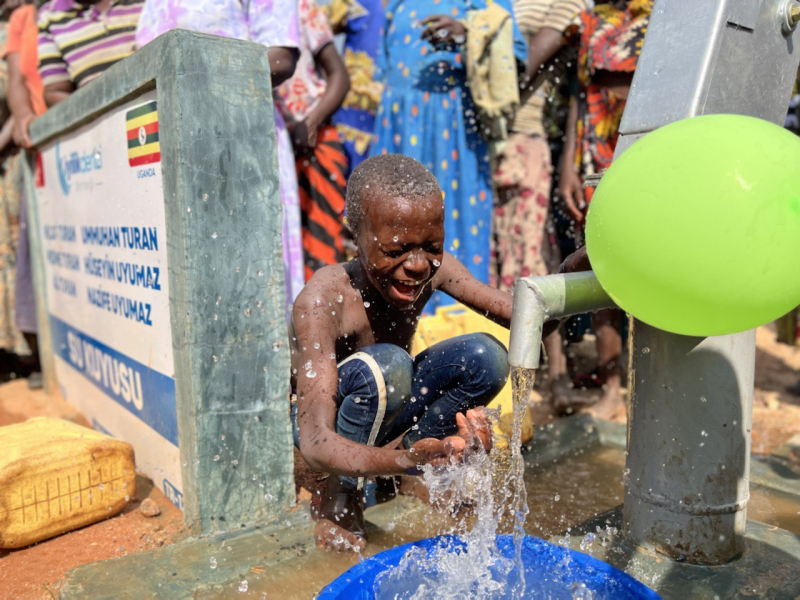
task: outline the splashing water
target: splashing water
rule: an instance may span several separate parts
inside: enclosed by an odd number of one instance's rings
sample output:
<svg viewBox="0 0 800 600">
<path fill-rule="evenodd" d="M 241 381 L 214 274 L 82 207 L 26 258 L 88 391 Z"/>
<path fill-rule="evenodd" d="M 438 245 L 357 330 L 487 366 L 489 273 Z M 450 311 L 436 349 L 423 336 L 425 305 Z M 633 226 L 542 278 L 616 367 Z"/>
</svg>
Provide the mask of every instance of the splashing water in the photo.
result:
<svg viewBox="0 0 800 600">
<path fill-rule="evenodd" d="M 526 585 L 522 560 L 522 542 L 528 509 L 524 478 L 524 462 L 521 452 L 522 424 L 534 383 L 535 371 L 513 368 L 511 373 L 514 408 L 512 438 L 506 451 L 495 445 L 490 454 L 480 453 L 468 457 L 464 464 L 437 469 L 429 465 L 424 468 L 422 479 L 429 491 L 431 503 L 448 512 L 454 519 L 454 524 L 441 534 L 457 535 L 461 543 L 457 546 L 445 544 L 429 552 L 422 548 L 412 548 L 395 568 L 388 570 L 376 580 L 374 590 L 376 598 L 419 600 L 423 599 L 476 598 L 524 598 Z M 505 558 L 497 547 L 496 536 L 504 521 L 512 522 L 515 549 L 513 559 Z M 470 507 L 472 518 L 464 514 L 464 507 Z"/>
</svg>

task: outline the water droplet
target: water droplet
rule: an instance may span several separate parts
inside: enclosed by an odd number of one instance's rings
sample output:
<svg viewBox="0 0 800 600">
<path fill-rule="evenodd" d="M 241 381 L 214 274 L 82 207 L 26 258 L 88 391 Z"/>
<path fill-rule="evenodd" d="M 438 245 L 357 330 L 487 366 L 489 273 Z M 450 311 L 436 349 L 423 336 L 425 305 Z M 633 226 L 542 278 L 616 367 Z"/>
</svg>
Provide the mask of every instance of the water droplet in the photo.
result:
<svg viewBox="0 0 800 600">
<path fill-rule="evenodd" d="M 433 263 L 434 267 L 439 267 L 441 264 L 440 260 L 434 259 Z"/>
<path fill-rule="evenodd" d="M 580 549 L 584 551 L 591 550 L 595 540 L 595 534 L 590 532 L 585 535 L 580 544 Z"/>
<path fill-rule="evenodd" d="M 252 309 L 248 308 L 243 311 L 244 316 L 247 317 L 251 316 L 252 312 Z"/>
<path fill-rule="evenodd" d="M 705 403 L 707 402 L 707 398 L 705 396 L 701 396 L 700 398 L 701 402 Z"/>
<path fill-rule="evenodd" d="M 399 241 L 399 237 L 398 236 L 394 236 L 393 239 L 394 242 L 398 242 Z"/>
<path fill-rule="evenodd" d="M 238 588 L 239 592 L 243 593 L 248 591 L 248 584 L 247 580 L 242 580 L 239 585 Z"/>
<path fill-rule="evenodd" d="M 276 340 L 271 344 L 272 350 L 276 352 L 283 346 L 283 342 L 280 340 Z"/>
<path fill-rule="evenodd" d="M 220 455 L 216 455 L 213 457 L 213 461 L 215 462 L 217 462 L 221 459 Z"/>
<path fill-rule="evenodd" d="M 264 497 L 266 502 L 271 502 L 275 499 L 273 495 L 270 493 L 266 493 Z"/>
<path fill-rule="evenodd" d="M 314 349 L 318 349 L 320 348 L 320 344 L 317 342 L 316 341 L 313 345 Z"/>
<path fill-rule="evenodd" d="M 646 354 L 645 355 L 650 353 L 650 348 L 648 347 L 644 347 L 642 350 L 642 354 Z"/>
<path fill-rule="evenodd" d="M 217 561 L 215 557 L 211 557 L 210 560 L 210 568 L 212 569 L 216 569 L 217 567 Z"/>
<path fill-rule="evenodd" d="M 389 385 L 387 388 L 387 389 L 389 393 L 393 393 L 395 391 L 395 387 L 393 385 Z"/>
<path fill-rule="evenodd" d="M 203 199 L 203 201 L 207 202 L 209 198 L 208 194 L 204 193 L 202 197 Z"/>
<path fill-rule="evenodd" d="M 239 463 L 239 461 L 235 459 L 231 461 L 231 463 L 233 466 L 237 466 Z"/>
<path fill-rule="evenodd" d="M 366 301 L 363 303 L 365 308 L 369 308 L 371 305 L 371 303 L 367 301 Z"/>
<path fill-rule="evenodd" d="M 191 213 L 191 207 L 187 207 L 187 213 Z"/>
<path fill-rule="evenodd" d="M 420 390 L 421 394 L 423 395 L 427 394 L 429 390 L 428 389 L 427 387 L 422 387 Z"/>
<path fill-rule="evenodd" d="M 337 303 L 342 303 L 344 298 L 342 294 L 338 294 L 337 298 L 336 299 Z"/>
<path fill-rule="evenodd" d="M 211 237 L 213 239 L 217 239 L 218 235 L 217 232 L 212 232 Z"/>
<path fill-rule="evenodd" d="M 317 374 L 314 370 L 310 370 L 306 372 L 307 379 L 308 378 L 312 379 L 314 378 L 318 375 Z"/>
<path fill-rule="evenodd" d="M 218 356 L 214 355 L 212 355 L 213 361 L 214 363 L 218 362 Z"/>
<path fill-rule="evenodd" d="M 708 433 L 704 430 L 701 431 L 701 436 L 706 437 L 708 437 Z"/>
<path fill-rule="evenodd" d="M 556 494 L 554 497 L 554 501 L 556 502 L 560 501 L 561 498 L 559 494 Z"/>
</svg>

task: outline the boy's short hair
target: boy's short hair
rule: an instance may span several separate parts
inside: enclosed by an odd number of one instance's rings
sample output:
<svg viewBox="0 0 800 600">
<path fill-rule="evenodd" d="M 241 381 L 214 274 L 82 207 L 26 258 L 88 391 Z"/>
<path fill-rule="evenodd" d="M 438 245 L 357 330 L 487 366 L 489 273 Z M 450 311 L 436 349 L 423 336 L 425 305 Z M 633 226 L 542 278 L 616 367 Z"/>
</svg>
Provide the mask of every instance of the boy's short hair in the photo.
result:
<svg viewBox="0 0 800 600">
<path fill-rule="evenodd" d="M 371 194 L 380 193 L 393 198 L 415 201 L 435 196 L 442 197 L 441 189 L 437 180 L 431 172 L 415 159 L 401 154 L 381 154 L 367 159 L 357 166 L 349 178 L 346 190 L 346 208 L 348 225 L 355 235 L 363 224 L 365 199 Z"/>
</svg>

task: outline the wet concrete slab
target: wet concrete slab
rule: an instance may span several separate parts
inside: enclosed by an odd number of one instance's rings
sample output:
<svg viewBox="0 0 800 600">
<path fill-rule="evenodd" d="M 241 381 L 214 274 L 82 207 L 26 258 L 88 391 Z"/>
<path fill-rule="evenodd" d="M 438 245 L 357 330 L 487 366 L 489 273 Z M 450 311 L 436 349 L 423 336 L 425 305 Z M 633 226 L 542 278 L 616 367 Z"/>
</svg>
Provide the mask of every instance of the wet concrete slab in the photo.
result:
<svg viewBox="0 0 800 600">
<path fill-rule="evenodd" d="M 263 525 L 208 537 L 195 538 L 154 551 L 86 565 L 69 571 L 61 588 L 61 598 L 205 598 L 254 597 L 309 598 L 359 560 L 357 556 L 328 554 L 314 547 L 313 526 L 306 502 L 284 516 Z M 567 543 L 580 551 L 586 533 L 594 533 L 595 539 L 587 550 L 662 592 L 666 598 L 681 596 L 733 598 L 756 597 L 747 589 L 765 593 L 769 597 L 796 597 L 800 592 L 800 538 L 784 530 L 753 521 L 748 523 L 747 549 L 742 558 L 724 567 L 700 568 L 674 562 L 643 550 L 627 548 L 617 532 L 621 529 L 621 512 L 617 509 L 573 527 Z M 621 497 L 621 473 L 626 434 L 624 425 L 596 421 L 581 415 L 539 429 L 524 455 L 535 493 L 529 494 L 531 534 L 548 537 L 563 527 L 537 528 L 536 510 L 576 512 L 568 508 L 570 492 L 560 483 L 563 499 L 555 504 L 549 491 L 537 501 L 537 493 L 552 480 L 580 479 L 575 468 L 587 467 L 597 476 L 597 465 L 590 466 L 591 459 L 605 460 L 602 478 L 612 478 L 619 472 L 617 496 L 606 490 L 602 498 L 592 496 L 591 502 L 582 496 L 590 484 L 575 484 L 582 489 L 572 491 L 576 502 L 593 504 L 587 512 L 568 518 L 563 528 L 615 505 Z M 366 556 L 399 544 L 437 534 L 436 512 L 420 501 L 401 496 L 390 502 L 367 510 L 369 545 Z M 778 494 L 790 504 L 790 513 L 800 510 L 800 489 L 797 475 L 780 456 L 767 460 L 754 459 L 752 471 L 753 496 Z M 553 539 L 563 542 L 563 535 Z"/>
<path fill-rule="evenodd" d="M 265 593 L 270 597 L 291 598 L 310 598 L 336 577 L 358 562 L 359 558 L 351 554 L 335 555 L 316 549 L 313 538 L 313 527 L 307 503 L 301 503 L 284 517 L 263 525 L 206 537 L 188 539 L 181 543 L 151 551 L 85 565 L 68 572 L 60 589 L 60 599 L 99 599 L 112 598 L 125 600 L 137 598 L 229 598 L 234 594 L 243 598 L 258 598 Z M 431 535 L 418 525 L 424 522 L 425 504 L 407 497 L 399 497 L 391 502 L 368 509 L 366 515 L 370 544 L 366 554 L 371 555 L 402 542 Z"/>
<path fill-rule="evenodd" d="M 710 567 L 693 565 L 673 561 L 654 552 L 634 547 L 620 534 L 622 523 L 621 506 L 573 529 L 568 536 L 556 536 L 552 541 L 589 554 L 624 571 L 658 592 L 666 599 L 678 598 L 739 599 L 751 598 L 794 599 L 800 596 L 800 537 L 777 527 L 768 526 L 752 520 L 747 522 L 745 550 L 739 558 L 725 565 Z"/>
</svg>

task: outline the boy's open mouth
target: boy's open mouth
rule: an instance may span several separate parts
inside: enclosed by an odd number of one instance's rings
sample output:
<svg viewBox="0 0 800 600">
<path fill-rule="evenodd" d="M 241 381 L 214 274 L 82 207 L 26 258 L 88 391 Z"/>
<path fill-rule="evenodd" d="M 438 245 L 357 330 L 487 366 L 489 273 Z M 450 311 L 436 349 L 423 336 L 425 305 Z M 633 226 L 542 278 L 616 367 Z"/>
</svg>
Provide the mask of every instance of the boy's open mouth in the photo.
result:
<svg viewBox="0 0 800 600">
<path fill-rule="evenodd" d="M 397 294 L 397 295 L 404 299 L 411 300 L 416 298 L 423 286 L 424 281 L 403 280 L 392 280 L 392 286 Z"/>
</svg>

